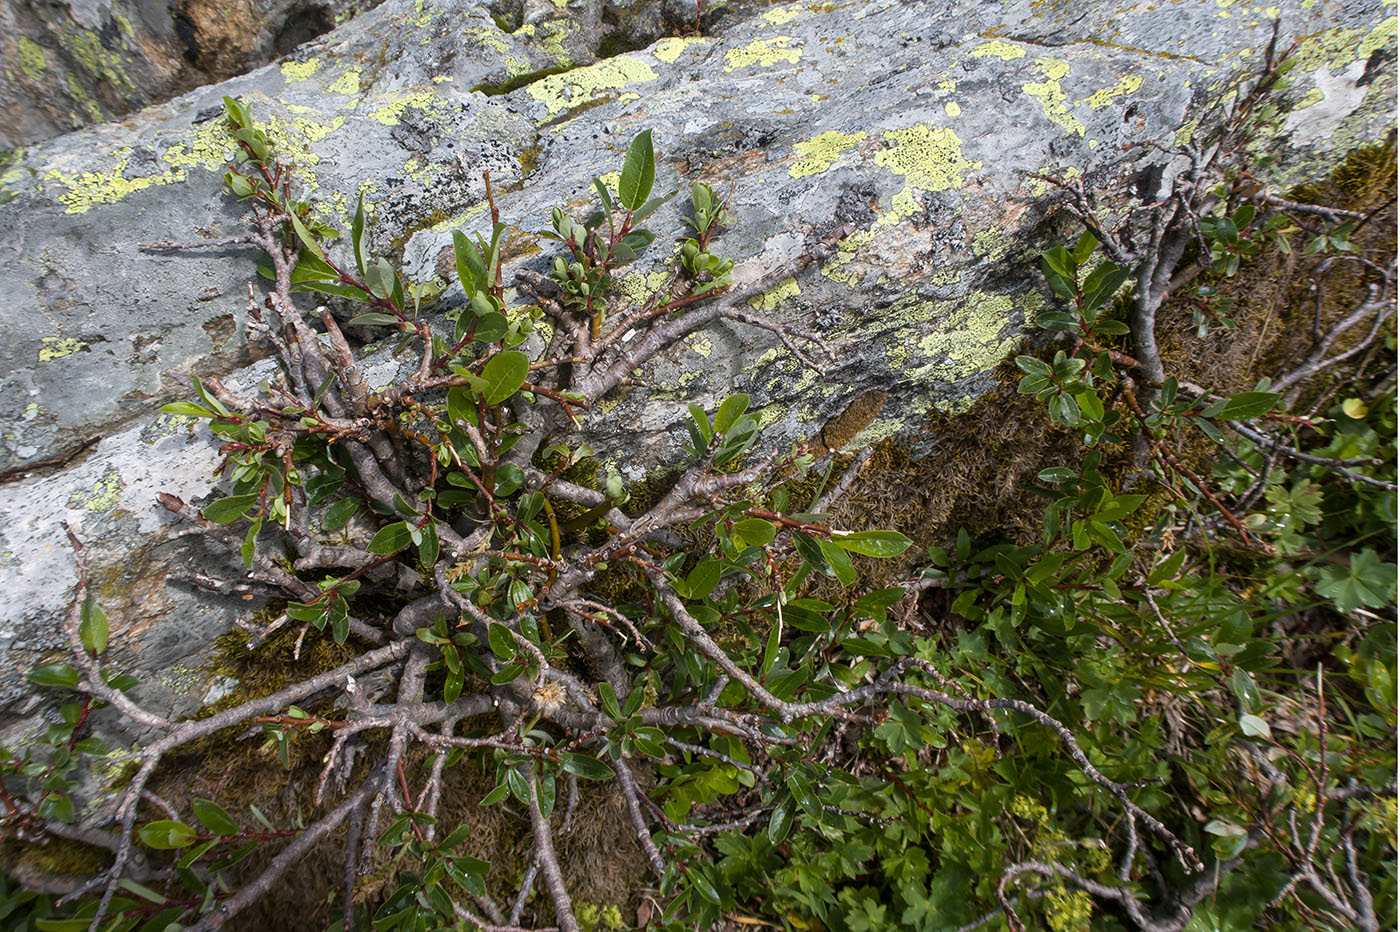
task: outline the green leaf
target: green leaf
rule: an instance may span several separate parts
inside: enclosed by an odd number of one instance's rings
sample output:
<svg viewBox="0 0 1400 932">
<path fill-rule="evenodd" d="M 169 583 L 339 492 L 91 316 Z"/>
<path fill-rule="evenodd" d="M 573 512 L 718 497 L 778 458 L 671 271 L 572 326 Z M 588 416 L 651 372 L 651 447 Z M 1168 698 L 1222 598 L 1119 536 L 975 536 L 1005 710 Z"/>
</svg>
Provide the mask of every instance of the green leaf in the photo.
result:
<svg viewBox="0 0 1400 932">
<path fill-rule="evenodd" d="M 215 412 L 202 406 L 186 402 L 176 402 L 161 406 L 160 412 L 202 418 L 212 418 L 216 416 Z"/>
<path fill-rule="evenodd" d="M 838 580 L 843 587 L 851 585 L 856 579 L 856 572 L 846 551 L 832 541 L 818 540 L 818 544 L 834 577 Z"/>
<path fill-rule="evenodd" d="M 346 498 L 336 502 L 328 508 L 321 522 L 322 528 L 327 531 L 334 531 L 339 529 L 349 522 L 358 510 L 360 504 L 353 499 Z"/>
<path fill-rule="evenodd" d="M 625 158 L 618 184 L 618 192 L 619 200 L 623 207 L 632 211 L 642 208 L 648 199 L 654 182 L 655 172 L 655 160 L 650 129 L 641 132 L 634 139 Z"/>
<path fill-rule="evenodd" d="M 87 597 L 80 610 L 80 641 L 82 646 L 88 653 L 99 656 L 105 652 L 108 643 L 109 627 L 106 613 L 94 599 Z"/>
<path fill-rule="evenodd" d="M 499 404 L 512 396 L 525 383 L 529 370 L 529 359 L 524 353 L 516 351 L 503 351 L 492 357 L 487 363 L 481 374 L 484 383 L 482 392 L 485 402 L 492 405 Z"/>
<path fill-rule="evenodd" d="M 791 828 L 794 812 L 794 804 L 790 795 L 784 795 L 775 806 L 767 830 L 767 835 L 770 844 L 776 846 L 782 843 Z"/>
<path fill-rule="evenodd" d="M 1267 739 L 1271 737 L 1271 729 L 1267 721 L 1256 715 L 1246 714 L 1239 717 L 1239 724 L 1243 733 L 1250 737 L 1261 737 Z"/>
<path fill-rule="evenodd" d="M 289 212 L 289 217 L 298 238 L 310 253 L 319 259 L 324 259 L 324 255 L 318 243 L 295 212 Z"/>
<path fill-rule="evenodd" d="M 408 526 L 403 520 L 383 527 L 370 542 L 367 548 L 369 552 L 379 555 L 386 556 L 397 552 L 407 546 L 413 540 Z"/>
<path fill-rule="evenodd" d="M 205 508 L 203 512 L 205 519 L 215 524 L 226 525 L 241 519 L 247 511 L 260 497 L 256 494 L 242 495 L 230 496 L 217 500 Z"/>
<path fill-rule="evenodd" d="M 488 642 L 492 650 L 501 661 L 508 661 L 516 657 L 517 651 L 515 638 L 506 626 L 497 622 L 491 622 L 488 629 Z"/>
<path fill-rule="evenodd" d="M 1225 420 L 1246 420 L 1260 416 L 1272 410 L 1280 397 L 1278 393 L 1255 391 L 1238 393 L 1223 401 L 1211 405 L 1203 412 L 1206 416 L 1219 418 Z"/>
<path fill-rule="evenodd" d="M 699 564 L 688 574 L 684 584 L 686 598 L 693 600 L 699 600 L 705 598 L 716 588 L 720 581 L 724 565 L 723 561 L 717 560 L 706 560 Z"/>
<path fill-rule="evenodd" d="M 739 418 L 746 411 L 750 401 L 750 395 L 742 393 L 728 396 L 720 405 L 714 419 L 714 432 L 720 434 L 726 434 Z"/>
<path fill-rule="evenodd" d="M 422 529 L 422 535 L 418 546 L 420 563 L 425 567 L 430 568 L 437 563 L 440 552 L 440 542 L 436 529 L 435 522 L 429 520 Z"/>
<path fill-rule="evenodd" d="M 197 819 L 213 833 L 221 835 L 235 835 L 240 833 L 242 829 L 229 813 L 216 803 L 206 799 L 199 798 L 195 800 L 192 808 Z"/>
<path fill-rule="evenodd" d="M 366 255 L 364 239 L 366 228 L 366 214 L 364 206 L 364 195 L 362 191 L 358 196 L 356 212 L 352 220 L 351 233 L 352 247 L 358 271 L 363 276 L 366 265 Z"/>
<path fill-rule="evenodd" d="M 890 530 L 877 530 L 853 532 L 832 530 L 831 542 L 845 550 L 863 555 L 880 558 L 892 557 L 902 553 L 912 544 L 911 540 L 899 532 Z"/>
<path fill-rule="evenodd" d="M 380 312 L 366 312 L 353 317 L 348 321 L 348 325 L 360 326 L 396 325 L 400 322 L 398 318 L 391 314 Z"/>
<path fill-rule="evenodd" d="M 570 753 L 560 754 L 560 763 L 565 771 L 581 778 L 592 780 L 604 780 L 612 778 L 615 774 L 613 769 L 609 765 L 598 759 L 589 755 Z"/>
<path fill-rule="evenodd" d="M 156 850 L 171 850 L 185 847 L 195 841 L 197 834 L 194 829 L 181 822 L 169 820 L 161 820 L 149 824 L 141 828 L 138 834 L 143 843 Z"/>
</svg>

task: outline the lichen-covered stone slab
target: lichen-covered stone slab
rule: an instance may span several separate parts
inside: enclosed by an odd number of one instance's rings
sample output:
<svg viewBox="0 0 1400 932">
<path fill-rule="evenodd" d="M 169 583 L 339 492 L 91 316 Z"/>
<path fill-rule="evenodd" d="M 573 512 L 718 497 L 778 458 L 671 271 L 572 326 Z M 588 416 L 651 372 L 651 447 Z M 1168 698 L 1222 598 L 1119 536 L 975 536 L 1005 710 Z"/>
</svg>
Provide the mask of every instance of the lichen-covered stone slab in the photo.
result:
<svg viewBox="0 0 1400 932">
<path fill-rule="evenodd" d="M 0 610 L 0 686 L 27 706 L 17 675 L 43 653 L 71 587 L 71 557 L 63 551 L 60 518 L 92 541 L 99 567 L 130 566 L 102 591 L 138 674 L 166 661 L 193 604 L 212 628 L 252 605 L 219 608 L 157 578 L 176 551 L 162 541 L 154 488 L 195 495 L 215 458 L 199 437 L 152 415 L 159 403 L 185 394 L 178 374 L 232 368 L 243 362 L 243 309 L 254 253 L 237 247 L 179 255 L 140 248 L 141 243 L 236 234 L 239 210 L 217 188 L 229 142 L 217 106 L 224 93 L 248 99 L 328 222 L 344 227 L 360 193 L 375 215 L 374 249 L 397 257 L 420 280 L 451 273 L 443 255 L 454 229 L 482 230 L 489 221 L 481 172 L 489 169 L 515 265 L 545 263 L 533 237 L 556 205 L 587 211 L 590 176 L 612 177 L 633 134 L 650 127 L 659 152 L 659 191 L 701 180 L 732 194 L 736 224 L 718 241 L 744 282 L 791 261 L 839 225 L 850 233 L 833 259 L 755 299 L 757 309 L 826 335 L 839 359 L 822 374 L 803 367 L 766 332 L 726 324 L 694 335 L 641 373 L 650 387 L 603 400 L 588 420 L 591 444 L 632 478 L 677 455 L 686 402 L 708 405 L 733 390 L 750 392 L 772 443 L 819 437 L 866 444 L 920 423 L 927 412 L 970 406 L 1046 302 L 1033 257 L 1059 229 L 1038 173 L 1083 176 L 1098 188 L 1155 194 L 1166 157 L 1151 145 L 1190 141 L 1206 106 L 1228 91 L 1233 75 L 1257 65 L 1278 17 L 1283 45 L 1299 39 L 1293 110 L 1270 143 L 1292 179 L 1319 173 L 1344 149 L 1381 136 L 1395 124 L 1395 22 L 1392 4 L 1311 0 L 1268 7 L 1220 0 L 1136 4 L 797 2 L 732 16 L 717 35 L 672 37 L 601 59 L 594 7 L 527 4 L 522 22 L 501 24 L 486 8 L 454 0 L 390 0 L 287 61 L 112 123 L 33 147 L 4 175 L 0 227 L 12 270 L 1 282 L 0 468 L 60 452 L 100 431 L 109 435 L 74 469 L 0 488 L 7 568 L 23 577 L 22 595 Z M 678 197 L 648 222 L 663 238 L 618 283 L 633 302 L 656 287 L 685 203 Z"/>
</svg>

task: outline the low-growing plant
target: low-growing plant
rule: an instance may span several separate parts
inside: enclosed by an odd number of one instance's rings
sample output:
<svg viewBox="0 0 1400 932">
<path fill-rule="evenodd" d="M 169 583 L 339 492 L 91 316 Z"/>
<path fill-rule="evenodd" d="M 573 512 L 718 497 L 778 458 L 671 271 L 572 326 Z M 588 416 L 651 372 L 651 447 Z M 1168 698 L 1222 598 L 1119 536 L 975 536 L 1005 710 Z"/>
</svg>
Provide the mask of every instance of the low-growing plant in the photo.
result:
<svg viewBox="0 0 1400 932">
<path fill-rule="evenodd" d="M 81 578 L 67 629 L 72 660 L 36 670 L 37 681 L 84 694 L 50 749 L 12 765 L 32 791 L 10 817 L 108 846 L 113 857 L 92 899 L 43 929 L 218 928 L 263 896 L 323 841 L 343 838 L 343 881 L 325 886 L 345 929 L 516 928 L 527 918 L 565 930 L 581 928 L 557 849 L 577 816 L 580 780 L 613 784 L 653 879 L 663 927 L 712 925 L 729 899 L 728 843 L 707 839 L 746 827 L 767 853 L 888 823 L 899 779 L 860 777 L 817 752 L 854 723 L 894 716 L 878 732 L 893 750 L 936 738 L 970 715 L 1020 739 L 1054 742 L 1094 796 L 1194 870 L 1197 854 L 1138 803 L 1131 776 L 1106 776 L 1059 720 L 1019 698 L 948 691 L 935 658 L 914 652 L 888 611 L 906 593 L 896 587 L 827 602 L 805 594 L 805 582 L 820 577 L 853 586 L 861 560 L 899 556 L 911 542 L 894 531 L 833 529 L 822 514 L 835 490 L 804 512 L 786 488 L 814 459 L 803 447 L 756 454 L 760 426 L 745 394 L 726 397 L 712 413 L 691 405 L 686 461 L 653 503 L 624 512 L 629 492 L 614 473 L 596 488 L 563 478 L 592 454 L 578 439 L 578 420 L 656 353 L 715 320 L 768 329 L 806 366 L 830 351 L 821 339 L 755 314 L 746 301 L 835 251 L 836 235 L 815 241 L 798 260 L 741 287 L 715 246 L 731 212 L 703 181 L 691 185 L 690 231 L 662 288 L 633 307 L 609 293 L 613 274 L 655 241 L 640 225 L 670 196 L 654 197 L 655 159 L 649 131 L 632 140 L 615 189 L 594 178 L 600 208 L 581 222 L 555 209 L 543 237 L 563 245 L 545 273 L 518 269 L 514 301 L 503 283 L 501 225 L 488 178 L 490 235 L 453 235 L 460 300 L 444 329 L 419 307 L 424 290 L 374 253 L 366 207 L 359 203 L 344 244 L 291 191 L 291 176 L 242 102 L 225 100 L 237 154 L 224 183 L 248 208 L 250 232 L 227 241 L 259 248 L 270 290 L 249 300 L 250 334 L 270 344 L 281 372 L 248 391 L 207 378 L 166 412 L 205 420 L 224 454 L 225 493 L 200 508 L 167 494 L 160 499 L 187 533 L 230 555 L 229 576 L 203 570 L 189 581 L 212 590 L 285 599 L 282 612 L 245 632 L 255 645 L 286 625 L 356 648 L 353 660 L 196 719 L 175 722 L 143 705 L 107 665 L 108 621 L 90 594 L 81 541 L 72 536 Z M 162 801 L 148 791 L 169 755 L 211 735 L 254 726 L 286 768 L 309 746 L 324 756 L 319 780 L 305 791 L 303 824 L 277 826 L 255 807 L 236 814 L 215 799 Z M 129 755 L 133 771 L 110 804 L 77 819 L 70 769 L 89 709 L 100 701 L 156 736 Z M 446 772 L 474 767 L 495 781 L 480 805 L 510 807 L 527 825 L 532 842 L 518 887 L 502 902 L 510 881 L 475 844 L 470 824 L 439 824 Z M 346 328 L 389 334 L 395 356 L 413 358 L 393 384 L 371 388 Z M 300 305 L 306 292 L 368 308 L 349 317 Z M 245 857 L 276 847 L 254 870 L 238 873 Z"/>
</svg>

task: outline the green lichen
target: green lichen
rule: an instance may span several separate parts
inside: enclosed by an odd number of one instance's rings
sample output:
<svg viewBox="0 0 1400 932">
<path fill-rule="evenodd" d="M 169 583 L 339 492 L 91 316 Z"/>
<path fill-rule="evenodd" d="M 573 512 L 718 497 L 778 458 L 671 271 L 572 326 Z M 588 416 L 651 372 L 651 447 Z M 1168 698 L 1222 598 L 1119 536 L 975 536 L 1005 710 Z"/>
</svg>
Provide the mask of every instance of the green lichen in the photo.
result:
<svg viewBox="0 0 1400 932">
<path fill-rule="evenodd" d="M 794 277 L 789 277 L 778 284 L 773 288 L 748 300 L 748 305 L 765 313 L 771 313 L 787 299 L 801 295 L 801 289 Z"/>
<path fill-rule="evenodd" d="M 659 40 L 652 48 L 652 55 L 658 60 L 668 64 L 677 61 L 684 49 L 690 46 L 707 44 L 708 40 L 702 37 L 670 37 Z"/>
<path fill-rule="evenodd" d="M 326 88 L 327 92 L 355 97 L 360 93 L 361 69 L 353 68 L 348 70 Z"/>
<path fill-rule="evenodd" d="M 47 61 L 45 53 L 42 47 L 28 37 L 22 36 L 18 39 L 18 47 L 17 60 L 22 72 L 32 81 L 37 83 L 42 80 L 47 70 Z"/>
<path fill-rule="evenodd" d="M 194 167 L 216 172 L 225 164 L 232 150 L 232 138 L 224 121 L 212 121 L 186 131 L 184 138 L 168 146 L 158 158 L 163 167 L 145 176 L 127 177 L 133 149 L 120 146 L 106 155 L 110 162 L 106 169 L 75 172 L 54 168 L 44 174 L 43 181 L 62 185 L 64 190 L 56 196 L 69 213 L 81 213 L 98 204 L 115 202 L 137 191 L 182 181 L 186 178 L 188 169 Z M 341 115 L 328 122 L 313 117 L 271 118 L 259 124 L 277 150 L 293 161 L 295 174 L 313 191 L 316 187 L 316 178 L 310 167 L 319 162 L 319 157 L 310 147 L 339 129 L 346 120 Z"/>
<path fill-rule="evenodd" d="M 1198 118 L 1184 123 L 1177 131 L 1174 136 L 1174 145 L 1180 147 L 1189 144 L 1200 122 Z"/>
<path fill-rule="evenodd" d="M 982 162 L 963 159 L 961 141 L 952 130 L 942 127 L 936 128 L 920 123 L 907 128 L 888 131 L 883 135 L 889 147 L 875 156 L 875 162 L 905 177 L 909 186 L 917 190 L 930 191 L 943 191 L 961 187 L 963 183 L 962 172 L 969 170 L 979 170 L 982 166 Z"/>
<path fill-rule="evenodd" d="M 949 101 L 945 103 L 945 113 L 950 117 L 955 118 L 960 116 L 962 112 L 962 109 L 959 104 L 954 101 Z"/>
<path fill-rule="evenodd" d="M 99 34 L 88 30 L 74 30 L 62 32 L 61 43 L 74 61 L 94 78 L 101 79 L 124 94 L 136 93 L 137 88 L 125 71 L 126 62 L 120 54 L 108 50 L 103 44 Z"/>
<path fill-rule="evenodd" d="M 657 73 L 645 62 L 629 55 L 621 55 L 592 65 L 545 77 L 528 86 L 527 94 L 545 105 L 552 118 L 567 109 L 589 101 L 604 91 L 623 88 L 629 85 L 651 81 L 657 78 Z"/>
<path fill-rule="evenodd" d="M 823 265 L 820 270 L 821 274 L 830 280 L 854 286 L 859 280 L 860 275 L 849 267 L 861 249 L 872 241 L 875 235 L 873 230 L 858 230 L 839 242 L 836 254 Z"/>
<path fill-rule="evenodd" d="M 69 509 L 82 509 L 100 513 L 105 513 L 115 508 L 120 502 L 123 485 L 120 476 L 113 466 L 109 465 L 90 491 L 73 493 L 66 502 Z"/>
<path fill-rule="evenodd" d="M 1136 92 L 1141 86 L 1143 82 L 1142 76 L 1130 75 L 1120 80 L 1117 84 L 1110 88 L 1105 88 L 1077 102 L 1081 105 L 1087 104 L 1092 110 L 1099 110 L 1112 104 L 1115 97 Z"/>
<path fill-rule="evenodd" d="M 910 301 L 898 304 L 884 315 L 878 324 L 881 335 L 889 330 L 891 319 L 895 320 L 893 339 L 883 338 L 890 367 L 902 379 L 914 384 L 940 385 L 957 382 L 992 369 L 1011 351 L 1019 337 L 1015 334 L 1003 336 L 1014 310 L 1012 298 L 1007 295 L 975 291 L 960 300 L 940 302 Z M 910 366 L 912 356 L 919 360 L 917 365 Z"/>
<path fill-rule="evenodd" d="M 84 87 L 75 74 L 69 72 L 64 75 L 65 85 L 72 100 L 84 109 L 87 121 L 95 123 L 103 121 L 103 114 L 101 108 Z M 84 117 L 80 114 L 77 118 L 79 122 L 83 122 Z"/>
<path fill-rule="evenodd" d="M 421 110 L 430 110 L 435 100 L 434 95 L 429 91 L 411 91 L 392 95 L 387 103 L 370 113 L 371 118 L 387 126 L 394 126 L 399 123 L 404 112 L 410 107 Z"/>
<path fill-rule="evenodd" d="M 973 57 L 995 57 L 1007 61 L 1023 57 L 1027 54 L 1025 49 L 1018 45 L 1013 44 L 1004 40 L 997 39 L 985 43 L 972 50 Z"/>
<path fill-rule="evenodd" d="M 709 358 L 713 350 L 713 344 L 709 337 L 702 335 L 695 335 L 690 339 L 689 346 L 694 352 L 703 358 Z"/>
<path fill-rule="evenodd" d="M 867 138 L 867 134 L 863 131 L 849 134 L 838 131 L 830 131 L 821 133 L 809 140 L 795 143 L 795 149 L 803 157 L 789 168 L 789 175 L 796 179 L 825 172 L 839 157 L 841 153 Z"/>
<path fill-rule="evenodd" d="M 304 62 L 289 61 L 282 64 L 280 70 L 287 84 L 306 82 L 318 71 L 321 65 L 321 60 L 312 58 Z"/>
<path fill-rule="evenodd" d="M 778 36 L 768 39 L 759 39 L 742 48 L 730 49 L 725 56 L 725 72 L 755 65 L 769 67 L 781 61 L 795 63 L 801 58 L 801 49 L 787 47 L 792 40 L 791 36 Z"/>
<path fill-rule="evenodd" d="M 762 19 L 767 25 L 783 25 L 800 17 L 803 11 L 804 3 L 795 3 L 787 6 L 777 7 L 764 13 Z"/>
<path fill-rule="evenodd" d="M 86 349 L 88 344 L 75 338 L 43 337 L 41 341 L 41 347 L 38 353 L 38 362 L 45 362 L 74 354 Z"/>
<path fill-rule="evenodd" d="M 1060 83 L 1070 70 L 1069 62 L 1055 59 L 1038 59 L 1036 63 L 1045 79 L 1041 82 L 1028 82 L 1022 85 L 1023 92 L 1038 100 L 1045 115 L 1053 122 L 1065 129 L 1067 134 L 1084 136 L 1086 131 L 1084 125 L 1071 114 L 1066 104 L 1067 96 Z"/>
</svg>

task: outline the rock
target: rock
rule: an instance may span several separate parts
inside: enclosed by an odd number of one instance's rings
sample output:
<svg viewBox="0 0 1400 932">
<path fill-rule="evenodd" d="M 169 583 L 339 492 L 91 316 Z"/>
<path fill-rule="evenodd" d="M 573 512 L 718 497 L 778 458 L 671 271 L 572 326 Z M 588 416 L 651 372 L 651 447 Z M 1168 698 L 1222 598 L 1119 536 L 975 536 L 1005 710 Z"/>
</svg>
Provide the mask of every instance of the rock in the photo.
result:
<svg viewBox="0 0 1400 932">
<path fill-rule="evenodd" d="M 0 685 L 14 724 L 30 723 L 36 701 L 20 675 L 52 648 L 74 579 L 60 519 L 90 543 L 123 666 L 155 684 L 178 662 L 196 670 L 209 636 L 257 604 L 200 596 L 163 578 L 190 558 L 185 544 L 169 541 L 153 495 L 159 489 L 197 499 L 217 458 L 204 434 L 155 408 L 188 393 L 181 374 L 228 371 L 246 363 L 243 304 L 256 255 L 241 245 L 173 253 L 139 244 L 237 235 L 240 210 L 218 187 L 229 142 L 218 104 L 225 93 L 247 99 L 326 221 L 344 230 L 360 193 L 374 213 L 373 248 L 424 281 L 438 274 L 453 229 L 480 230 L 489 221 L 481 171 L 489 170 L 515 265 L 544 263 L 532 237 L 555 205 L 585 211 L 591 176 L 615 172 L 634 133 L 652 128 L 659 153 L 658 191 L 703 180 L 732 195 L 736 221 L 718 243 L 742 282 L 791 260 L 840 225 L 851 231 L 835 258 L 757 299 L 758 310 L 825 334 L 840 358 L 825 374 L 804 368 L 765 331 L 725 324 L 693 336 L 643 373 L 651 388 L 607 399 L 589 420 L 590 443 L 633 480 L 677 454 L 687 401 L 709 406 L 733 390 L 751 393 L 769 444 L 818 437 L 861 446 L 920 424 L 928 411 L 962 411 L 974 401 L 1048 299 L 1033 259 L 1050 239 L 1062 235 L 1038 172 L 1078 175 L 1106 193 L 1157 188 L 1171 164 L 1155 145 L 1187 141 L 1237 69 L 1257 63 L 1273 28 L 1267 10 L 1206 0 L 1129 7 L 977 2 L 794 4 L 717 15 L 714 35 L 652 38 L 694 13 L 680 6 L 525 3 L 516 10 L 445 0 L 388 0 L 279 64 L 27 150 L 3 177 L 0 238 L 13 255 L 0 290 L 4 316 L 1 468 L 15 468 L 107 434 L 76 466 L 0 486 L 10 596 L 0 614 Z M 1291 93 L 1299 103 L 1274 140 L 1286 182 L 1319 174 L 1339 151 L 1380 137 L 1394 125 L 1395 22 L 1380 2 L 1281 3 L 1282 41 L 1302 35 Z M 618 284 L 637 301 L 656 287 L 668 237 L 681 235 L 682 196 L 648 222 L 663 239 Z M 197 676 L 185 688 L 185 708 L 206 694 Z"/>
<path fill-rule="evenodd" d="M 171 0 L 166 4 L 119 0 L 73 0 L 69 4 L 15 0 L 0 9 L 6 67 L 0 70 L 0 150 L 27 145 L 76 128 L 114 118 L 207 83 L 236 75 L 287 53 L 332 28 L 366 4 L 350 0 L 250 0 L 234 4 L 204 0 Z"/>
</svg>

